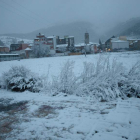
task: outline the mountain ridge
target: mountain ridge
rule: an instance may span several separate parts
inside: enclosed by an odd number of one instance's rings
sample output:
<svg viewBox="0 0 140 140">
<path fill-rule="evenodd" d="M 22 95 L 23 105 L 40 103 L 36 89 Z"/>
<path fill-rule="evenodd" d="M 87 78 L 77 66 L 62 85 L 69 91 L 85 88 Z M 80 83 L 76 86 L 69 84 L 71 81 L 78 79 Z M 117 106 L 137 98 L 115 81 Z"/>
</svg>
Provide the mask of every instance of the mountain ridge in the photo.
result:
<svg viewBox="0 0 140 140">
<path fill-rule="evenodd" d="M 93 28 L 94 28 L 94 25 L 89 22 L 81 21 L 77 22 L 67 23 L 65 24 L 52 26 L 47 28 L 44 28 L 37 30 L 34 31 L 29 33 L 23 34 L 11 33 L 13 34 L 1 34 L 2 36 L 6 36 L 22 38 L 30 39 L 34 39 L 38 33 L 41 33 L 46 35 L 47 36 L 57 35 L 61 37 L 65 36 L 66 35 L 71 35 L 75 37 L 75 41 L 76 43 L 83 42 L 84 42 L 84 33 L 87 31 L 89 33 L 90 37 L 90 41 L 96 40 L 98 35 L 97 34 Z"/>
</svg>

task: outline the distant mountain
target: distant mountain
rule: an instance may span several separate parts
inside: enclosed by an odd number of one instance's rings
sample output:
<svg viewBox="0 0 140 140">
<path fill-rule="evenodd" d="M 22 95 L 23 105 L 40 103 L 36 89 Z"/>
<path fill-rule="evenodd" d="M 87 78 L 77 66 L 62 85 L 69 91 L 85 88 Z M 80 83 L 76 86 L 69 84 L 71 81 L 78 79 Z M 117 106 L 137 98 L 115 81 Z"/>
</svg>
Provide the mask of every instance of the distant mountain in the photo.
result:
<svg viewBox="0 0 140 140">
<path fill-rule="evenodd" d="M 47 36 L 57 35 L 61 37 L 65 36 L 63 35 L 67 35 L 74 36 L 75 37 L 75 41 L 76 43 L 83 42 L 84 42 L 84 33 L 87 31 L 89 33 L 90 37 L 90 41 L 94 41 L 97 40 L 98 37 L 93 28 L 95 27 L 91 24 L 92 23 L 86 22 L 80 21 L 82 22 L 76 22 L 60 25 L 58 25 L 47 28 L 37 30 L 30 33 L 24 34 L 3 34 L 6 36 L 22 38 L 25 39 L 23 38 L 30 39 L 34 39 L 38 33 L 41 33 L 46 35 Z"/>
<path fill-rule="evenodd" d="M 18 43 L 18 41 L 24 41 L 24 43 L 32 44 L 33 42 L 33 40 L 25 39 L 21 38 L 17 38 L 15 39 L 15 37 L 5 36 L 0 36 L 0 46 L 1 46 L 11 47 L 9 46 L 13 43 Z M 16 41 L 13 42 L 14 39 Z M 1 41 L 3 44 L 1 45 Z"/>
<path fill-rule="evenodd" d="M 133 18 L 125 22 L 118 25 L 112 29 L 108 32 L 107 31 L 106 36 L 110 36 L 111 37 L 113 35 L 118 36 L 122 36 L 120 35 L 125 36 L 131 36 L 140 37 L 140 18 Z"/>
</svg>

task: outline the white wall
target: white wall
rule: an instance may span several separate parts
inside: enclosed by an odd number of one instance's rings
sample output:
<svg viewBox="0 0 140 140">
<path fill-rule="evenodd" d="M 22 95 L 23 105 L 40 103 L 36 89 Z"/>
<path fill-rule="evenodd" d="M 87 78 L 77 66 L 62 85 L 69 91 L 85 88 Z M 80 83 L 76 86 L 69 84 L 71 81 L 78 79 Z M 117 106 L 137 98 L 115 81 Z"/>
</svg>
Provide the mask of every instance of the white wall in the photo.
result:
<svg viewBox="0 0 140 140">
<path fill-rule="evenodd" d="M 112 49 L 122 49 L 129 48 L 129 42 L 112 42 Z"/>
</svg>

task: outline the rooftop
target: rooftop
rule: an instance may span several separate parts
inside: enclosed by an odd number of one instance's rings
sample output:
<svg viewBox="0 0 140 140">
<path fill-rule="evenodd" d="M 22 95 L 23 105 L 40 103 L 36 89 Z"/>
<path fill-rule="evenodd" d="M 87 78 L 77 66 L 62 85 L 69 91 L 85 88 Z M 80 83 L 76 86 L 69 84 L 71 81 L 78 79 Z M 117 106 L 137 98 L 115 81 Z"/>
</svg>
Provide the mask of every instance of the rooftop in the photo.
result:
<svg viewBox="0 0 140 140">
<path fill-rule="evenodd" d="M 46 38 L 54 38 L 56 36 L 49 36 Z"/>
<path fill-rule="evenodd" d="M 114 41 L 110 41 L 113 42 L 129 42 L 127 41 L 121 40 L 118 40 Z"/>
<path fill-rule="evenodd" d="M 27 48 L 24 50 L 31 50 L 33 49 Z"/>
<path fill-rule="evenodd" d="M 0 46 L 0 48 L 6 47 L 4 46 Z"/>
<path fill-rule="evenodd" d="M 20 55 L 18 54 L 0 54 L 1 55 Z"/>
<path fill-rule="evenodd" d="M 55 46 L 60 48 L 61 47 L 67 47 L 69 45 L 67 44 L 59 44 L 61 45 L 59 45 Z"/>
</svg>

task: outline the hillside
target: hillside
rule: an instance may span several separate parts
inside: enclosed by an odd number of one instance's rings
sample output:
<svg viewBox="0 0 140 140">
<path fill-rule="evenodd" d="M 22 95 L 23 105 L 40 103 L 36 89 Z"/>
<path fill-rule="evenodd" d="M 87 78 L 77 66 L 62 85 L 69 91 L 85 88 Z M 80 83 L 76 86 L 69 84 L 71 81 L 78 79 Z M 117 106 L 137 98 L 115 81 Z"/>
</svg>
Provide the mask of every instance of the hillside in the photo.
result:
<svg viewBox="0 0 140 140">
<path fill-rule="evenodd" d="M 139 37 L 140 35 L 140 18 L 133 18 L 125 22 L 121 23 L 120 24 L 116 26 L 112 29 L 106 33 L 106 36 L 110 36 L 114 35 L 117 36 L 121 35 L 130 36 L 134 36 Z"/>
<path fill-rule="evenodd" d="M 94 27 L 91 23 L 82 21 L 83 22 L 75 22 L 59 25 L 54 26 L 47 28 L 37 30 L 30 33 L 24 34 L 3 34 L 6 36 L 14 37 L 30 39 L 34 39 L 35 37 L 38 33 L 42 33 L 46 35 L 47 36 L 56 35 L 60 35 L 58 36 L 63 37 L 65 35 L 70 35 L 75 36 L 75 41 L 76 43 L 83 42 L 84 40 L 84 34 L 87 30 L 89 32 L 90 36 L 90 41 L 93 41 L 98 39 L 96 34 L 93 28 Z"/>
<path fill-rule="evenodd" d="M 17 43 L 18 41 L 22 41 L 23 39 L 24 43 L 32 44 L 33 42 L 33 40 L 25 39 L 21 38 L 17 38 L 8 36 L 0 36 L 0 40 L 4 43 L 3 45 L 7 47 L 11 47 L 10 46 L 12 43 Z M 14 42 L 13 41 L 14 39 Z"/>
</svg>

